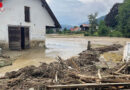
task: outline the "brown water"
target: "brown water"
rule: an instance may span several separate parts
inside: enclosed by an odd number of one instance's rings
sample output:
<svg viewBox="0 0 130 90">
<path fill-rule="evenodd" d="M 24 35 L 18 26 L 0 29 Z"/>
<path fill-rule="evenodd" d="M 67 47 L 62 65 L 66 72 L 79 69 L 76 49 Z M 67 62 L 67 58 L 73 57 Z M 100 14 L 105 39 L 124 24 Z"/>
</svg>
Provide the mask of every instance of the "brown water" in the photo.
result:
<svg viewBox="0 0 130 90">
<path fill-rule="evenodd" d="M 78 54 L 84 50 L 86 50 L 87 46 L 88 39 L 89 40 L 91 40 L 93 44 L 98 45 L 109 45 L 115 43 L 125 43 L 126 41 L 130 41 L 130 39 L 120 38 L 109 38 L 103 37 L 105 38 L 101 37 L 92 37 L 82 38 L 84 37 L 78 38 L 70 37 L 64 38 L 66 37 L 59 38 L 61 37 L 57 38 L 53 38 L 54 37 L 50 38 L 47 38 L 46 41 L 46 46 L 48 49 L 44 50 L 46 49 L 40 48 L 35 48 L 27 50 L 21 51 L 8 51 L 7 54 L 12 56 L 10 57 L 16 57 L 18 58 L 14 61 L 13 65 L 4 67 L 2 68 L 0 68 L 0 76 L 4 75 L 6 72 L 10 72 L 11 71 L 17 70 L 26 66 L 33 65 L 38 66 L 42 63 L 40 62 L 52 63 L 50 62 L 56 61 L 56 57 L 59 56 L 63 58 L 64 59 L 70 58 L 70 57 L 78 55 Z M 20 57 L 17 57 L 18 56 Z"/>
<path fill-rule="evenodd" d="M 64 59 L 71 58 L 69 57 L 75 56 L 82 51 L 86 49 L 87 45 L 87 40 L 83 39 L 75 38 L 47 38 L 46 41 L 46 45 L 47 49 L 46 50 L 42 48 L 35 48 L 19 52 L 18 51 L 14 52 L 16 51 L 9 51 L 12 56 L 15 55 L 14 57 L 16 57 L 18 53 L 19 54 L 20 54 L 18 58 L 14 61 L 13 65 L 4 67 L 2 68 L 0 68 L 0 74 L 1 76 L 7 72 L 14 71 L 15 71 L 26 66 L 32 65 L 39 66 L 41 63 L 42 62 L 50 63 L 54 61 L 56 61 L 56 57 L 59 56 L 60 56 Z"/>
</svg>

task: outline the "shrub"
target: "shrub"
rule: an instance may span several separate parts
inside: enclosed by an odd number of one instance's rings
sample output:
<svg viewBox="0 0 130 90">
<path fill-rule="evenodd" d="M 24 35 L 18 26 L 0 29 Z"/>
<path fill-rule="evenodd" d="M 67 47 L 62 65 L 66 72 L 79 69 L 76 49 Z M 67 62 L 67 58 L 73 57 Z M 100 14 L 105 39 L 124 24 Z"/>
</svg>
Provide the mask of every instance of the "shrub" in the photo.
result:
<svg viewBox="0 0 130 90">
<path fill-rule="evenodd" d="M 122 37 L 124 35 L 119 31 L 114 30 L 108 35 L 111 37 Z"/>
<path fill-rule="evenodd" d="M 94 32 L 93 36 L 99 36 L 98 33 L 99 32 Z"/>
<path fill-rule="evenodd" d="M 92 35 L 88 32 L 86 32 L 85 31 L 84 36 L 90 36 Z"/>
</svg>

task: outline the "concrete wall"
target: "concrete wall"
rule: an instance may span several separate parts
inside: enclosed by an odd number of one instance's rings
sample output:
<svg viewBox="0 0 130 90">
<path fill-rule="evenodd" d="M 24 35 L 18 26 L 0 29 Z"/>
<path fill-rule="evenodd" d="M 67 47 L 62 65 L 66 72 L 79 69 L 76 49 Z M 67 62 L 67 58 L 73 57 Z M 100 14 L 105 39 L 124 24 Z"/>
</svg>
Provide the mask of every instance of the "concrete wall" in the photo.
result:
<svg viewBox="0 0 130 90">
<path fill-rule="evenodd" d="M 3 0 L 3 4 L 5 11 L 1 13 L 0 14 L 0 41 L 4 43 L 8 44 L 8 26 L 11 25 L 16 25 L 29 26 L 30 28 L 30 40 L 33 41 L 45 41 L 45 38 L 46 26 L 54 26 L 54 22 L 45 8 L 42 7 L 42 3 L 41 0 Z M 31 7 L 30 8 L 30 18 L 31 22 L 29 23 L 25 22 L 24 7 L 25 6 Z"/>
<path fill-rule="evenodd" d="M 130 60 L 130 42 L 127 42 L 125 47 L 124 48 L 123 61 L 125 62 L 129 62 Z"/>
</svg>

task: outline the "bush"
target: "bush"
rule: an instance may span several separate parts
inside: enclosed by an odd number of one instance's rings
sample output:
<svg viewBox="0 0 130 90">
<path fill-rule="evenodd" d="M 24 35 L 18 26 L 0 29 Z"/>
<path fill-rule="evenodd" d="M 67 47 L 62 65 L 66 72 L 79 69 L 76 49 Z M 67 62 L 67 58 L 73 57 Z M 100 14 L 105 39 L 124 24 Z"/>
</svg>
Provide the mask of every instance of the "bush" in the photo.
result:
<svg viewBox="0 0 130 90">
<path fill-rule="evenodd" d="M 93 36 L 99 36 L 98 32 L 94 32 Z"/>
<path fill-rule="evenodd" d="M 85 31 L 84 36 L 90 36 L 92 35 L 88 32 L 86 32 Z"/>
<path fill-rule="evenodd" d="M 47 29 L 46 32 L 46 34 L 53 34 L 54 32 L 54 30 L 52 29 Z"/>
<path fill-rule="evenodd" d="M 124 35 L 119 31 L 114 30 L 108 35 L 111 37 L 122 37 Z"/>
</svg>

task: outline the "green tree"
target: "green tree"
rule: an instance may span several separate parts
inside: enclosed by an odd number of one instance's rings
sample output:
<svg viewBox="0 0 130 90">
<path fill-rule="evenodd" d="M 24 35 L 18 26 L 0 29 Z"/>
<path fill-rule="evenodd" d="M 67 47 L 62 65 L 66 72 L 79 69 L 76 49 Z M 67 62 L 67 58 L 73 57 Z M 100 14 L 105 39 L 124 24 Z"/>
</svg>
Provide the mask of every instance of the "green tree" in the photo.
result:
<svg viewBox="0 0 130 90">
<path fill-rule="evenodd" d="M 64 29 L 64 32 L 68 31 L 67 30 L 66 26 Z"/>
<path fill-rule="evenodd" d="M 46 34 L 53 34 L 54 33 L 53 29 L 47 29 L 46 32 Z"/>
<path fill-rule="evenodd" d="M 98 14 L 96 13 L 92 14 L 91 14 L 88 16 L 90 25 L 91 25 L 90 28 L 90 34 L 92 34 L 93 36 L 93 34 L 96 30 L 97 23 L 97 19 L 96 19 Z"/>
<path fill-rule="evenodd" d="M 130 37 L 130 0 L 124 0 L 124 2 L 119 8 L 119 14 L 117 18 L 118 18 L 118 28 L 122 33 L 124 37 Z"/>
<path fill-rule="evenodd" d="M 109 35 L 111 37 L 122 37 L 123 36 L 121 32 L 118 30 L 112 30 Z"/>
<path fill-rule="evenodd" d="M 106 26 L 104 21 L 100 21 L 98 32 L 98 35 L 101 36 L 108 36 L 109 34 L 110 29 Z"/>
</svg>

